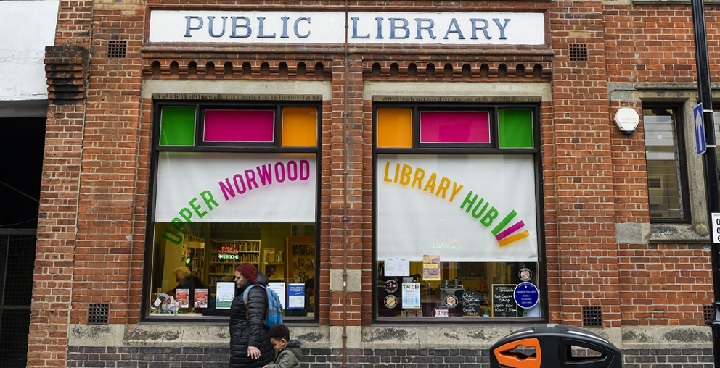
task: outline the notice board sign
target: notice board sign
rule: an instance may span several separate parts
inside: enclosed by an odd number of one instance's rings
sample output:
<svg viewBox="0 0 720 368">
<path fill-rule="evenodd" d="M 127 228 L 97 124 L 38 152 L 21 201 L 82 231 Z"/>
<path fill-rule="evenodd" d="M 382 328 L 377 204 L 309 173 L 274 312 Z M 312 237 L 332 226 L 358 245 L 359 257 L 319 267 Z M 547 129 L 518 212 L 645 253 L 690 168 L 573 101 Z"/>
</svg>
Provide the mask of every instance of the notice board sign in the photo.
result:
<svg viewBox="0 0 720 368">
<path fill-rule="evenodd" d="M 517 305 L 514 298 L 515 284 L 492 284 L 492 305 L 493 317 L 517 317 Z"/>
</svg>

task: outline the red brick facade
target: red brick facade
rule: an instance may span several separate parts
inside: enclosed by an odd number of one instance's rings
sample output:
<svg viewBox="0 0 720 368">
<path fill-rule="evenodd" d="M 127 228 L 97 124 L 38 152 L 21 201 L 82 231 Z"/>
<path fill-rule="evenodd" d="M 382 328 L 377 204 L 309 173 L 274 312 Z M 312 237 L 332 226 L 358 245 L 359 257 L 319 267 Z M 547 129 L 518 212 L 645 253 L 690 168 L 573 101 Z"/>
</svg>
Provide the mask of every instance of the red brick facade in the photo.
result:
<svg viewBox="0 0 720 368">
<path fill-rule="evenodd" d="M 643 123 L 632 136 L 622 134 L 611 120 L 619 107 L 641 108 L 643 101 L 679 100 L 664 93 L 684 88 L 694 98 L 695 58 L 690 4 L 683 3 L 600 1 L 478 2 L 474 1 L 348 2 L 350 11 L 478 11 L 545 11 L 547 47 L 378 46 L 259 45 L 155 45 L 146 43 L 150 9 L 196 9 L 345 11 L 345 4 L 339 1 L 302 3 L 279 1 L 219 1 L 208 3 L 173 1 L 94 2 L 61 0 L 56 45 L 47 50 L 46 66 L 50 93 L 30 334 L 28 367 L 66 367 L 70 327 L 87 324 L 90 303 L 110 303 L 109 325 L 135 325 L 141 321 L 141 297 L 145 268 L 153 113 L 152 99 L 142 96 L 144 80 L 325 81 L 331 84 L 332 98 L 322 102 L 321 153 L 323 157 L 320 194 L 319 325 L 345 327 L 373 325 L 373 215 L 372 104 L 363 97 L 364 82 L 434 82 L 478 88 L 495 83 L 550 84 L 552 99 L 541 103 L 542 211 L 549 322 L 582 326 L 584 306 L 602 306 L 603 329 L 648 326 L 698 327 L 704 324 L 703 308 L 713 301 L 706 218 L 696 218 L 681 227 L 693 229 L 697 236 L 641 243 L 618 243 L 616 224 L 650 224 Z M 710 70 L 720 70 L 720 12 L 714 4 L 706 6 Z M 331 289 L 331 272 L 357 271 L 361 277 L 361 291 Z M 107 57 L 110 41 L 126 41 L 126 57 Z M 570 61 L 570 50 L 578 44 L 587 48 L 587 61 Z M 633 86 L 633 98 L 617 98 L 621 86 Z M 702 209 L 704 194 L 694 192 L 692 206 Z M 655 97 L 636 97 L 638 92 L 656 91 Z"/>
</svg>

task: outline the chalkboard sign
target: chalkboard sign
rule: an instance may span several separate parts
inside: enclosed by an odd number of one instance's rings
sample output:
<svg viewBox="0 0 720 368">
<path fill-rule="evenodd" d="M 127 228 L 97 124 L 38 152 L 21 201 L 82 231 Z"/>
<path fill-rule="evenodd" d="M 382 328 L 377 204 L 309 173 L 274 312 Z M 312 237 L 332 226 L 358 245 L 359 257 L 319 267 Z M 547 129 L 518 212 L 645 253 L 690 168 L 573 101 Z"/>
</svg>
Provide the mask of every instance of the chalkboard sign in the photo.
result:
<svg viewBox="0 0 720 368">
<path fill-rule="evenodd" d="M 475 291 L 467 290 L 462 295 L 462 307 L 464 316 L 480 316 L 481 312 L 481 307 L 480 309 L 481 301 L 481 294 Z"/>
<path fill-rule="evenodd" d="M 517 317 L 517 305 L 514 298 L 514 292 L 516 285 L 512 284 L 492 284 L 492 308 L 494 317 Z"/>
</svg>

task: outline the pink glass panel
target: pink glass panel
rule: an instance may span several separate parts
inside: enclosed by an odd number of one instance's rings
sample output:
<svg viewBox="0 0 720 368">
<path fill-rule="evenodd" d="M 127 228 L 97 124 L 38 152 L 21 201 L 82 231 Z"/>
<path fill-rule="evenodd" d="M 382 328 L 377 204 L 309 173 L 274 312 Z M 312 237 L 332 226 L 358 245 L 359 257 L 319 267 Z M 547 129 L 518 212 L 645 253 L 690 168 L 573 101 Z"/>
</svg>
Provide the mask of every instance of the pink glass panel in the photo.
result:
<svg viewBox="0 0 720 368">
<path fill-rule="evenodd" d="M 434 111 L 426 111 L 420 113 L 420 143 L 490 143 L 489 122 L 489 112 L 456 112 Z"/>
<path fill-rule="evenodd" d="M 205 122 L 204 141 L 209 142 L 274 142 L 274 110 L 206 110 L 205 115 Z"/>
</svg>

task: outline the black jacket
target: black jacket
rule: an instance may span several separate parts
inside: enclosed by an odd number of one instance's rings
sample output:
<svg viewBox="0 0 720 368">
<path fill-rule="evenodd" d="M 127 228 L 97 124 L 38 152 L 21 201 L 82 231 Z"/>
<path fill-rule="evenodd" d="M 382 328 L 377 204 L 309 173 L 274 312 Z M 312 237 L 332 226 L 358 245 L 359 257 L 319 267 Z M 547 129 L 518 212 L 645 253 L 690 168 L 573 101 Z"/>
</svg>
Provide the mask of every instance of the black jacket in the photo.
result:
<svg viewBox="0 0 720 368">
<path fill-rule="evenodd" d="M 263 367 L 274 360 L 275 352 L 270 340 L 268 330 L 263 326 L 267 305 L 265 291 L 260 287 L 253 287 L 248 294 L 247 309 L 243 298 L 243 294 L 247 286 L 237 290 L 231 306 L 229 327 L 230 333 L 230 368 L 248 368 Z M 247 354 L 247 346 L 254 346 L 261 351 L 260 359 L 251 359 Z"/>
</svg>

